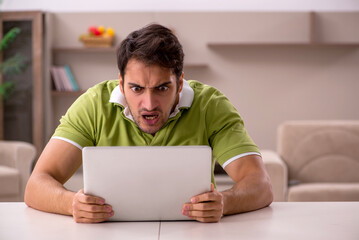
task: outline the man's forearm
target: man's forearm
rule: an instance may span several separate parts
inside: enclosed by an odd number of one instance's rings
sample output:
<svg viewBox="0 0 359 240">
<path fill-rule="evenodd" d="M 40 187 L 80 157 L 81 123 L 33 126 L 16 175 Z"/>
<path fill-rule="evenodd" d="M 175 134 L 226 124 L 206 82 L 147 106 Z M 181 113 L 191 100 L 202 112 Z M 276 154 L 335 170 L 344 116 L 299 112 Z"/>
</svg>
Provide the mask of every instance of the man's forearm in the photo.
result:
<svg viewBox="0 0 359 240">
<path fill-rule="evenodd" d="M 224 205 L 223 214 L 228 215 L 239 213 L 246 212 L 258 209 L 268 206 L 273 201 L 273 197 L 271 189 L 271 184 L 269 178 L 253 174 L 247 176 L 243 179 L 235 184 L 231 189 L 222 192 L 223 196 L 223 201 Z"/>
<path fill-rule="evenodd" d="M 72 215 L 72 201 L 75 193 L 67 190 L 57 181 L 49 175 L 45 174 L 32 175 L 27 185 L 25 193 L 25 203 L 31 207 L 39 210 L 67 215 Z"/>
</svg>

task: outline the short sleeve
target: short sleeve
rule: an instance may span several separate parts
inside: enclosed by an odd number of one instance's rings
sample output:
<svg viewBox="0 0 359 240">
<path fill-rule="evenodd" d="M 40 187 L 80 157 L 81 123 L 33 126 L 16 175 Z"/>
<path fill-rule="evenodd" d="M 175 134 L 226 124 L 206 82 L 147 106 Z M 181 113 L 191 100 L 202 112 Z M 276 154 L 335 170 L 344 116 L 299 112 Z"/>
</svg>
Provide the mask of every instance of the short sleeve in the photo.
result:
<svg viewBox="0 0 359 240">
<path fill-rule="evenodd" d="M 229 162 L 242 156 L 254 154 L 260 155 L 259 149 L 247 132 L 244 126 L 244 122 L 235 108 L 225 96 L 219 90 L 215 90 L 210 98 L 206 112 L 206 121 L 208 132 L 210 136 L 209 141 L 213 151 L 213 155 L 216 161 L 224 168 Z"/>
<path fill-rule="evenodd" d="M 62 139 L 71 143 L 81 148 L 88 146 L 95 146 L 95 126 L 96 107 L 98 103 L 98 94 L 93 89 L 89 89 L 89 90 L 78 98 L 71 106 L 67 111 L 65 115 L 60 119 L 60 123 L 53 134 L 52 138 Z"/>
</svg>

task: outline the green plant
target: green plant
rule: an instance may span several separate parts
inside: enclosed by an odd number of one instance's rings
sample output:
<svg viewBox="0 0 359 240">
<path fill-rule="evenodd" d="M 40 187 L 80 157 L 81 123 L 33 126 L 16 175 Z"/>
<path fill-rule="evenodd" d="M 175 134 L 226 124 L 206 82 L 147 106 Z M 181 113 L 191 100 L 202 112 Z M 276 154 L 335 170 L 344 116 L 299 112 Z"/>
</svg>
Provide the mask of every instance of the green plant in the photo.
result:
<svg viewBox="0 0 359 240">
<path fill-rule="evenodd" d="M 26 66 L 26 62 L 25 57 L 18 53 L 0 63 L 0 74 L 4 75 L 5 76 L 9 76 L 21 73 L 25 68 Z M 0 52 L 2 52 L 8 47 L 10 43 L 14 41 L 16 37 L 20 34 L 21 30 L 17 27 L 13 27 L 10 31 L 7 32 L 0 42 Z M 7 81 L 0 84 L 0 94 L 6 101 L 11 94 L 14 90 L 16 86 L 17 85 L 13 82 L 11 81 Z"/>
</svg>

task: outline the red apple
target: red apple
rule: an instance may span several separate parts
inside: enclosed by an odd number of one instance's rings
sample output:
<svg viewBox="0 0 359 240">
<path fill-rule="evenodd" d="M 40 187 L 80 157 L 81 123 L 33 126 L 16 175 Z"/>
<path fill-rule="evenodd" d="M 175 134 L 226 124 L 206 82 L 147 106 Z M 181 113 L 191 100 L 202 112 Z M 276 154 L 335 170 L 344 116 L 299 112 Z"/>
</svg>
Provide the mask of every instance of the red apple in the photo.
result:
<svg viewBox="0 0 359 240">
<path fill-rule="evenodd" d="M 96 26 L 90 26 L 88 30 L 88 32 L 92 35 L 96 35 L 96 31 L 98 31 Z"/>
<path fill-rule="evenodd" d="M 97 29 L 95 29 L 93 33 L 96 37 L 97 36 L 101 35 L 101 32 Z"/>
</svg>

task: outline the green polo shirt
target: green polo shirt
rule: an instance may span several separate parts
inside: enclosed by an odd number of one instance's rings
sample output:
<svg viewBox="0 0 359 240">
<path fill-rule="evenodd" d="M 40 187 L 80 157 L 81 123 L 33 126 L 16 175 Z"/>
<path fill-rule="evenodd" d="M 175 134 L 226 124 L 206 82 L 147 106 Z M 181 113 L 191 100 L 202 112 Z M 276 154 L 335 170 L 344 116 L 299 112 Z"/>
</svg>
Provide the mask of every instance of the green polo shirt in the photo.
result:
<svg viewBox="0 0 359 240">
<path fill-rule="evenodd" d="M 259 154 L 259 150 L 250 137 L 244 127 L 242 119 L 230 101 L 219 91 L 212 87 L 193 80 L 185 81 L 180 95 L 178 104 L 165 125 L 153 136 L 142 131 L 133 120 L 124 97 L 118 86 L 120 80 L 110 80 L 98 84 L 91 88 L 77 99 L 60 120 L 60 124 L 55 131 L 53 138 L 61 139 L 70 143 L 81 149 L 86 146 L 166 146 L 189 145 L 209 145 L 212 149 L 213 158 L 212 165 L 217 161 L 224 167 L 234 160 L 247 155 Z"/>
</svg>

